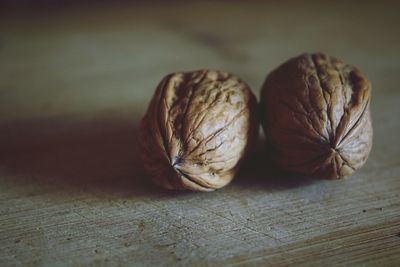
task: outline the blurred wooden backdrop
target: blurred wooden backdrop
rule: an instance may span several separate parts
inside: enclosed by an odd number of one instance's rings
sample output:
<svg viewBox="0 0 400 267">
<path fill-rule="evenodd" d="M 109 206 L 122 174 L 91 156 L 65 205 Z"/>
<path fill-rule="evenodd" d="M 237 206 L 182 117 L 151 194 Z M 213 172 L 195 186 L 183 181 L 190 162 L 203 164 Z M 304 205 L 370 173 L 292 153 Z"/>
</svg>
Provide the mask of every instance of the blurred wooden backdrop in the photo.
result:
<svg viewBox="0 0 400 267">
<path fill-rule="evenodd" d="M 111 265 L 159 266 L 290 265 L 380 265 L 395 266 L 400 264 L 400 153 L 399 136 L 400 92 L 400 64 L 399 5 L 397 1 L 137 1 L 59 1 L 2 1 L 0 8 L 0 266 L 106 266 Z M 301 53 L 320 51 L 340 58 L 359 67 L 371 80 L 374 88 L 372 107 L 374 130 L 374 147 L 367 165 L 353 176 L 341 181 L 303 181 L 294 176 L 285 176 L 267 164 L 261 150 L 247 165 L 240 176 L 228 187 L 210 194 L 166 192 L 153 187 L 141 173 L 136 150 L 136 128 L 156 85 L 164 75 L 175 71 L 205 68 L 221 69 L 237 74 L 248 82 L 257 95 L 267 73 L 284 61 Z"/>
</svg>

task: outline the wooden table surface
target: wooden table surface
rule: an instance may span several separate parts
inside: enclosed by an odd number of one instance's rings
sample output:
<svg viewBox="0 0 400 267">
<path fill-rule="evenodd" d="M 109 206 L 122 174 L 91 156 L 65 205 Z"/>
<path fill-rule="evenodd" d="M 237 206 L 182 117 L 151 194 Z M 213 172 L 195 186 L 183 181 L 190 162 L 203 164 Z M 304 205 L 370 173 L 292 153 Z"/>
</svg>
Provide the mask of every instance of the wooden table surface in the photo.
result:
<svg viewBox="0 0 400 267">
<path fill-rule="evenodd" d="M 266 266 L 305 265 L 400 266 L 400 31 L 399 5 L 394 1 L 368 3 L 283 1 L 159 2 L 149 4 L 144 2 L 74 6 L 46 10 L 22 9 L 15 13 L 6 12 L 0 16 L 0 266 Z M 252 157 L 239 176 L 226 188 L 210 193 L 181 193 L 165 191 L 152 186 L 142 174 L 136 148 L 137 125 L 160 79 L 170 72 L 205 68 L 222 69 L 237 74 L 250 84 L 256 95 L 267 73 L 284 61 L 303 52 L 321 51 L 340 58 L 359 67 L 373 83 L 372 113 L 374 132 L 373 150 L 366 165 L 353 176 L 343 180 L 327 181 L 301 180 L 297 177 L 284 175 L 268 164 L 262 151 Z"/>
</svg>

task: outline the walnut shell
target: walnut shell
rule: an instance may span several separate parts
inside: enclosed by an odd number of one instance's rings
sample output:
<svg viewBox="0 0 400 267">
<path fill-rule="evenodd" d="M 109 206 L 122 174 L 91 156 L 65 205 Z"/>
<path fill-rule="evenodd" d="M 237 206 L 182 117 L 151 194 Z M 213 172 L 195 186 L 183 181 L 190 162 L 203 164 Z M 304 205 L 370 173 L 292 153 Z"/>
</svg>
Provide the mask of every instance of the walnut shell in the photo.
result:
<svg viewBox="0 0 400 267">
<path fill-rule="evenodd" d="M 187 189 L 199 191 L 210 191 L 227 185 L 236 174 L 239 164 L 248 151 L 256 137 L 258 126 L 255 116 L 257 106 L 256 99 L 247 85 L 238 78 L 225 72 L 220 71 L 200 70 L 201 71 L 174 73 L 166 76 L 158 86 L 140 126 L 140 143 L 141 157 L 145 172 L 152 178 L 154 182 L 168 189 Z"/>
<path fill-rule="evenodd" d="M 261 119 L 269 147 L 271 158 L 282 168 L 290 172 L 300 173 L 308 176 L 333 179 L 343 177 L 351 174 L 366 162 L 372 146 L 372 128 L 370 112 L 371 85 L 365 76 L 357 69 L 335 58 L 322 54 L 303 54 L 288 61 L 269 74 L 261 90 Z"/>
</svg>

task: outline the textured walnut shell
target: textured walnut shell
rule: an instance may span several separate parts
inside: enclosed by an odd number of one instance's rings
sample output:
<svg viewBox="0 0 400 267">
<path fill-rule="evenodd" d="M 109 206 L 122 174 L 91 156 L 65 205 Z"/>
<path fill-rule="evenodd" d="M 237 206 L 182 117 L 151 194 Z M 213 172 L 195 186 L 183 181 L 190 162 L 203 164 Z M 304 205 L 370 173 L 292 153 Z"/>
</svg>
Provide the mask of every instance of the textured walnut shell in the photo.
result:
<svg viewBox="0 0 400 267">
<path fill-rule="evenodd" d="M 187 189 L 201 191 L 210 191 L 227 185 L 232 179 L 237 171 L 239 164 L 251 146 L 256 137 L 258 125 L 255 117 L 256 99 L 246 84 L 236 77 L 225 72 L 217 71 L 202 70 L 193 72 L 174 73 L 165 77 L 158 86 L 140 126 L 140 144 L 141 156 L 145 171 L 156 183 L 168 189 Z"/>
<path fill-rule="evenodd" d="M 261 95 L 261 119 L 268 143 L 271 157 L 280 167 L 290 172 L 300 173 L 308 176 L 333 179 L 343 177 L 351 174 L 362 166 L 366 161 L 372 146 L 372 128 L 369 108 L 371 95 L 371 88 L 370 83 L 367 79 L 358 69 L 332 57 L 321 54 L 304 54 L 288 61 L 269 74 L 262 88 Z"/>
</svg>

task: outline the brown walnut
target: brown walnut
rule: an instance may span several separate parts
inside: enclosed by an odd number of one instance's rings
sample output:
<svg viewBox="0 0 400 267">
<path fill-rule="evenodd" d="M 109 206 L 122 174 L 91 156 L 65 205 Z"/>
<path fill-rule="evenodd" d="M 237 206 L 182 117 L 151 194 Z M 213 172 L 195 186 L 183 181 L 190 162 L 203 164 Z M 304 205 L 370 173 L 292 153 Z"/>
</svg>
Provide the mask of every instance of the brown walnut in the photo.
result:
<svg viewBox="0 0 400 267">
<path fill-rule="evenodd" d="M 232 179 L 236 173 L 241 161 L 248 151 L 256 137 L 258 125 L 255 117 L 256 99 L 247 85 L 238 78 L 225 72 L 220 71 L 200 70 L 201 71 L 174 73 L 166 76 L 158 86 L 140 126 L 140 140 L 141 156 L 144 169 L 154 182 L 168 189 L 187 189 L 199 191 L 210 191 L 227 185 Z"/>
<path fill-rule="evenodd" d="M 282 168 L 288 171 L 321 178 L 340 178 L 351 174 L 366 162 L 372 146 L 372 129 L 370 113 L 371 85 L 365 76 L 357 69 L 335 58 L 322 54 L 303 54 L 286 62 L 269 74 L 262 88 L 261 95 L 261 118 L 269 147 L 271 158 Z"/>
</svg>

